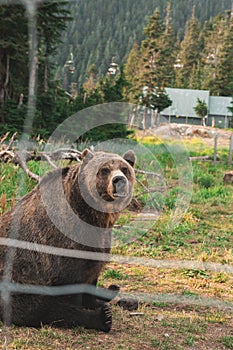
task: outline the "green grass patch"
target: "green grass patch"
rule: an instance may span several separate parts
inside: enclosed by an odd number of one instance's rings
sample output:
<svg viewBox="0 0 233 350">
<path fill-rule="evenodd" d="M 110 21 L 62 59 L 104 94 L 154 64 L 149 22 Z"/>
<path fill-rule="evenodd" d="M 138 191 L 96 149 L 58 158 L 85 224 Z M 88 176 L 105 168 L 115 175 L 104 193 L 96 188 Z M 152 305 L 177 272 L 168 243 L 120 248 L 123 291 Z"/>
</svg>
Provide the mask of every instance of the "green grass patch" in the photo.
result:
<svg viewBox="0 0 233 350">
<path fill-rule="evenodd" d="M 221 343 L 228 349 L 233 349 L 233 336 L 223 336 L 220 340 Z"/>
<path fill-rule="evenodd" d="M 103 276 L 104 279 L 108 279 L 109 278 L 118 280 L 122 280 L 127 278 L 128 277 L 124 275 L 119 271 L 112 269 L 110 269 L 106 271 L 105 272 Z"/>
</svg>

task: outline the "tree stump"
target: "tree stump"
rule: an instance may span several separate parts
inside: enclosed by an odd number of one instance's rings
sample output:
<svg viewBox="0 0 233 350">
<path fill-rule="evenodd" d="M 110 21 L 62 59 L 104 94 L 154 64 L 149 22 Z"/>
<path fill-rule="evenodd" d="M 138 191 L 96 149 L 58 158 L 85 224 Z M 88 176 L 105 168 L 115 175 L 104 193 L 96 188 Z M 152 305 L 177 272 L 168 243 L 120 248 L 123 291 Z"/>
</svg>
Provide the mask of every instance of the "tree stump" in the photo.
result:
<svg viewBox="0 0 233 350">
<path fill-rule="evenodd" d="M 228 184 L 233 184 L 233 171 L 229 171 L 227 172 L 226 172 L 223 178 L 223 181 Z"/>
</svg>

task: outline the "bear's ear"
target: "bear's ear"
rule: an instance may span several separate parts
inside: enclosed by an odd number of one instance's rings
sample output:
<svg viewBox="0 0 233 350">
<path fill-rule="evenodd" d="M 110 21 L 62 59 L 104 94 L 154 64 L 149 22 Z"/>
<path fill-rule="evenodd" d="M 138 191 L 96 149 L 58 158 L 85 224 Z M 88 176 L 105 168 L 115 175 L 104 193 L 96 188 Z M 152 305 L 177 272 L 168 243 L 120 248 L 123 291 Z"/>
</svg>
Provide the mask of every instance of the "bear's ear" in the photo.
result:
<svg viewBox="0 0 233 350">
<path fill-rule="evenodd" d="M 89 149 L 85 149 L 82 151 L 81 158 L 85 163 L 86 163 L 94 157 L 94 155 Z"/>
<path fill-rule="evenodd" d="M 135 165 L 136 161 L 136 156 L 134 152 L 135 151 L 130 150 L 128 151 L 123 155 L 123 159 L 124 159 L 133 167 Z"/>
</svg>

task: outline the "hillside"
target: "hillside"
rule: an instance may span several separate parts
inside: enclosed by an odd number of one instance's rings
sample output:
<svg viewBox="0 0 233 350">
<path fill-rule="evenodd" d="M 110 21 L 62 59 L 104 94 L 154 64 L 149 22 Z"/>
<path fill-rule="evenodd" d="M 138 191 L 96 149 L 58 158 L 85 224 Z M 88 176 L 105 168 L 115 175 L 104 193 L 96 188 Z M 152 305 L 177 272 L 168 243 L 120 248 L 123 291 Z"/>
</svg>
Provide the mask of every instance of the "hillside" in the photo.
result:
<svg viewBox="0 0 233 350">
<path fill-rule="evenodd" d="M 98 75 L 105 74 L 107 71 L 112 58 L 119 64 L 123 64 L 134 42 L 142 40 L 142 34 L 143 28 L 147 22 L 148 18 L 157 6 L 164 17 L 167 1 L 165 0 L 104 0 L 77 0 L 75 1 L 70 1 L 70 9 L 74 19 L 69 25 L 68 30 L 64 33 L 63 42 L 60 47 L 57 59 L 59 66 L 63 67 L 71 52 L 73 53 L 75 70 L 72 79 L 79 84 L 84 81 L 87 68 L 95 64 Z M 195 6 L 195 14 L 198 20 L 203 24 L 208 18 L 213 17 L 218 13 L 231 8 L 231 0 L 171 0 L 173 25 L 178 39 L 182 38 L 185 30 L 185 24 L 187 20 L 191 15 L 194 4 Z M 60 68 L 59 74 L 61 75 L 63 69 Z"/>
</svg>

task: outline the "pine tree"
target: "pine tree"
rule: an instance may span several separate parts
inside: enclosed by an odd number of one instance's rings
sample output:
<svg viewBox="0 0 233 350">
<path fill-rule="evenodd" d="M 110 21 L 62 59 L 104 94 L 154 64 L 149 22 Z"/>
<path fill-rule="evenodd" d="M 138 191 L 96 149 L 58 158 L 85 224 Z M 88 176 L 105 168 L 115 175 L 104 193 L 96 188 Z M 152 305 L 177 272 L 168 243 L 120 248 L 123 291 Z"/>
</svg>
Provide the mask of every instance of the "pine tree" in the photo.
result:
<svg viewBox="0 0 233 350">
<path fill-rule="evenodd" d="M 176 86 L 182 88 L 193 88 L 192 84 L 191 73 L 196 65 L 197 68 L 200 57 L 202 49 L 200 38 L 200 25 L 198 21 L 195 17 L 195 13 L 193 8 L 192 18 L 187 21 L 186 30 L 184 38 L 180 46 L 181 48 L 178 57 L 181 63 L 181 68 L 177 69 L 176 80 Z"/>
<path fill-rule="evenodd" d="M 214 40 L 215 37 L 213 33 L 214 33 L 214 21 L 215 20 L 211 19 L 204 23 L 204 25 L 203 29 L 200 34 L 200 38 L 203 48 L 200 59 L 199 64 L 200 70 L 198 75 L 198 79 L 200 83 L 199 87 L 197 88 L 201 89 L 208 90 L 211 84 L 215 68 L 213 66 L 215 63 L 213 59 L 213 54 L 216 47 L 217 46 Z"/>
<path fill-rule="evenodd" d="M 208 108 L 206 103 L 205 101 L 198 98 L 197 99 L 197 104 L 194 108 L 194 110 L 198 116 L 200 116 L 202 119 L 202 125 L 205 126 L 205 117 L 206 117 L 208 112 Z"/>
<path fill-rule="evenodd" d="M 218 63 L 216 74 L 215 89 L 215 93 L 222 96 L 233 96 L 233 14 L 231 14 L 226 23 L 225 31 L 223 37 L 222 46 L 219 52 Z"/>
<path fill-rule="evenodd" d="M 202 89 L 202 86 L 203 76 L 201 63 L 199 60 L 198 63 L 194 65 L 193 65 L 189 80 L 189 86 L 193 89 Z"/>
<path fill-rule="evenodd" d="M 227 25 L 226 16 L 223 14 L 219 14 L 213 19 L 207 22 L 206 23 L 201 34 L 203 42 L 203 50 L 201 55 L 202 69 L 202 85 L 201 87 L 205 89 L 209 89 L 212 94 L 218 95 L 219 93 L 218 89 L 217 74 L 218 69 L 220 60 L 220 53 L 222 50 L 223 42 L 223 38 L 224 38 Z"/>
<path fill-rule="evenodd" d="M 166 87 L 172 87 L 175 82 L 175 71 L 174 67 L 176 59 L 177 52 L 177 48 L 175 34 L 174 29 L 171 23 L 172 22 L 171 13 L 171 3 L 168 3 L 167 5 L 165 23 L 165 30 L 161 36 L 161 50 L 160 54 L 162 58 L 160 64 L 160 68 L 159 66 L 160 72 L 161 86 Z"/>
<path fill-rule="evenodd" d="M 130 102 L 138 102 L 137 99 L 137 93 L 135 88 L 138 74 L 139 74 L 140 70 L 140 64 L 139 66 L 140 60 L 140 50 L 139 46 L 137 42 L 134 42 L 133 46 L 128 56 L 127 61 L 125 65 L 124 71 L 125 73 L 125 77 L 129 84 L 125 86 L 123 93 L 126 99 Z"/>
<path fill-rule="evenodd" d="M 107 75 L 103 78 L 100 80 L 98 88 L 103 98 L 103 102 L 119 102 L 124 100 L 124 95 L 123 93 L 125 88 L 128 84 L 127 80 L 126 80 L 124 71 L 123 67 L 120 67 L 117 74 L 115 76 Z"/>
<path fill-rule="evenodd" d="M 140 97 L 140 101 L 143 106 L 151 108 L 159 112 L 170 105 L 171 102 L 164 90 L 165 85 L 169 84 L 170 76 L 169 67 L 167 67 L 167 61 L 168 49 L 166 41 L 170 35 L 171 32 L 169 24 L 166 26 L 160 15 L 160 13 L 157 8 L 154 13 L 150 18 L 149 22 L 144 29 L 144 35 L 147 37 L 142 41 L 141 48 L 140 71 L 138 77 L 138 82 L 136 86 L 138 91 L 138 96 Z"/>
</svg>

